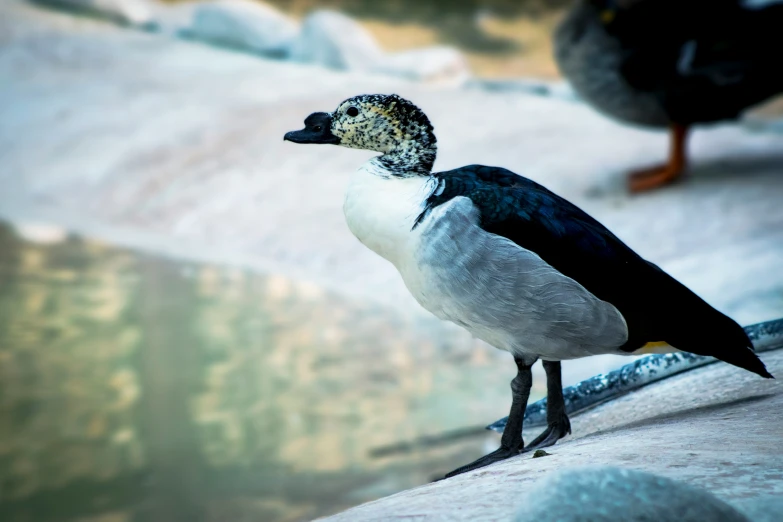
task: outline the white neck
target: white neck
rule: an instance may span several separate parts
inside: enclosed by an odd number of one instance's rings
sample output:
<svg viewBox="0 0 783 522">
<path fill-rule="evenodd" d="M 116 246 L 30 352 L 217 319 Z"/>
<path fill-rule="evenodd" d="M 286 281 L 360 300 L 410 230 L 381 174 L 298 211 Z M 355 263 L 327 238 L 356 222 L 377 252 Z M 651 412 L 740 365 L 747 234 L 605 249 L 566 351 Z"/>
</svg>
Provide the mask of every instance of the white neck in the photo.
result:
<svg viewBox="0 0 783 522">
<path fill-rule="evenodd" d="M 363 165 L 353 176 L 346 191 L 343 208 L 349 229 L 367 247 L 399 267 L 409 256 L 413 235 L 413 224 L 424 208 L 426 200 L 433 192 L 437 185 L 437 180 L 430 176 L 416 175 L 408 177 L 396 176 L 384 169 L 375 157 Z"/>
</svg>

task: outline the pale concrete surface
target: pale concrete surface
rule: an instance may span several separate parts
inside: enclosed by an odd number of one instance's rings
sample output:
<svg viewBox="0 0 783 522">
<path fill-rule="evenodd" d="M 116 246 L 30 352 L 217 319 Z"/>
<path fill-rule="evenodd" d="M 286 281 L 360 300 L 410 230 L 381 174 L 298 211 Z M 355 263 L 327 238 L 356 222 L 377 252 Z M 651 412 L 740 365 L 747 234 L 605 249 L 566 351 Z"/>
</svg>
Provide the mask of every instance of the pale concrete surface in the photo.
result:
<svg viewBox="0 0 783 522">
<path fill-rule="evenodd" d="M 762 379 L 748 372 L 723 364 L 715 364 L 656 384 L 572 418 L 573 437 L 547 449 L 551 456 L 533 458 L 528 454 L 476 471 L 410 490 L 354 508 L 325 519 L 331 522 L 404 519 L 427 520 L 511 520 L 526 492 L 547 474 L 573 467 L 596 465 L 636 469 L 675 479 L 703 489 L 730 503 L 751 504 L 752 499 L 783 496 L 783 453 L 781 449 L 783 386 L 780 382 Z M 783 375 L 783 350 L 764 354 L 763 359 L 774 374 Z"/>
<path fill-rule="evenodd" d="M 270 61 L 48 11 L 17 0 L 5 0 L 0 11 L 0 217 L 57 224 L 121 244 L 189 258 L 239 264 L 310 281 L 361 299 L 420 313 L 392 267 L 359 244 L 346 229 L 340 208 L 347 178 L 371 153 L 324 146 L 304 147 L 282 142 L 284 132 L 298 128 L 309 112 L 332 109 L 340 100 L 362 92 L 396 92 L 417 102 L 433 120 L 440 145 L 439 170 L 475 162 L 503 166 L 543 183 L 597 217 L 629 244 L 744 325 L 783 316 L 783 133 L 750 133 L 735 125 L 700 131 L 693 138 L 694 173 L 684 184 L 647 195 L 629 198 L 622 183 L 624 170 L 663 159 L 667 137 L 616 125 L 577 103 L 510 92 L 427 88 L 387 78 L 334 73 L 324 69 Z M 339 515 L 335 520 L 386 513 L 432 519 L 469 519 L 480 510 L 483 519 L 509 519 L 521 490 L 548 471 L 568 465 L 599 463 L 634 467 L 672 476 L 732 499 L 782 493 L 780 386 L 720 364 L 638 392 L 574 419 L 575 439 L 554 447 L 551 457 L 532 460 L 528 455 L 489 469 L 410 491 Z M 566 384 L 591 375 L 611 364 L 595 359 L 565 363 Z M 772 369 L 783 376 L 783 355 L 764 355 Z M 497 386 L 507 389 L 511 366 L 505 358 Z"/>
<path fill-rule="evenodd" d="M 121 244 L 186 257 L 245 265 L 310 281 L 353 296 L 422 314 L 393 267 L 361 245 L 347 230 L 341 211 L 343 191 L 348 177 L 371 153 L 326 146 L 299 146 L 281 141 L 284 132 L 300 127 L 305 116 L 315 110 L 331 110 L 343 99 L 361 92 L 398 92 L 419 104 L 433 120 L 440 145 L 438 170 L 476 163 L 504 166 L 538 181 L 586 209 L 637 250 L 744 325 L 783 316 L 783 133 L 750 133 L 735 125 L 697 132 L 693 139 L 694 175 L 684 184 L 641 197 L 629 197 L 624 190 L 624 170 L 660 160 L 665 155 L 666 137 L 617 125 L 578 103 L 511 92 L 423 87 L 384 77 L 351 75 L 234 53 L 45 10 L 19 0 L 7 0 L 0 8 L 0 217 L 51 222 Z M 596 359 L 565 364 L 566 382 L 573 382 L 619 363 Z"/>
</svg>

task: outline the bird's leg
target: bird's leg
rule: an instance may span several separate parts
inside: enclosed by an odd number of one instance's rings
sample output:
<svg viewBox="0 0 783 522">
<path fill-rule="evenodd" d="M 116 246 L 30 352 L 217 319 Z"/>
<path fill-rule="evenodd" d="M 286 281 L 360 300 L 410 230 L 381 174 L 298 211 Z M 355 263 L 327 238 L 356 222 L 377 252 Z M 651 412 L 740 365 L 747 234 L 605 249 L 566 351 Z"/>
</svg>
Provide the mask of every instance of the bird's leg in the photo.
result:
<svg viewBox="0 0 783 522">
<path fill-rule="evenodd" d="M 518 373 L 511 383 L 512 397 L 512 403 L 506 426 L 501 439 L 501 447 L 493 452 L 449 473 L 444 477 L 448 478 L 469 471 L 483 467 L 519 454 L 524 446 L 522 435 L 522 427 L 524 415 L 532 384 L 531 366 L 520 359 L 514 358 L 518 369 Z"/>
<path fill-rule="evenodd" d="M 558 440 L 566 435 L 571 433 L 570 421 L 566 413 L 565 403 L 563 395 L 561 376 L 561 363 L 558 361 L 542 361 L 547 377 L 547 428 L 524 449 L 525 452 L 554 445 Z"/>
<path fill-rule="evenodd" d="M 687 161 L 687 144 L 688 126 L 673 124 L 670 130 L 670 142 L 669 161 L 664 165 L 633 172 L 628 177 L 629 190 L 634 193 L 642 192 L 654 189 L 674 182 L 680 178 L 686 167 Z"/>
</svg>

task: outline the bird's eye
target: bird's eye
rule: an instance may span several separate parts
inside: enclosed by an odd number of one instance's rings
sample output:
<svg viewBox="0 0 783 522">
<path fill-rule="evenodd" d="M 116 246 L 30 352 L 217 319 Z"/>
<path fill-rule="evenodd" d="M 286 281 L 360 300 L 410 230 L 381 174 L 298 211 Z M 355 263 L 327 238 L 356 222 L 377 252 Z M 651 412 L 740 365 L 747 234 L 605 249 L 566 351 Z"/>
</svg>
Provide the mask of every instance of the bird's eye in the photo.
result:
<svg viewBox="0 0 783 522">
<path fill-rule="evenodd" d="M 315 127 L 314 125 L 314 129 L 317 133 L 318 132 L 322 130 L 322 126 L 318 125 L 316 125 Z"/>
<path fill-rule="evenodd" d="M 349 107 L 346 112 L 347 115 L 353 117 L 357 116 L 359 113 L 358 109 L 355 107 Z"/>
</svg>

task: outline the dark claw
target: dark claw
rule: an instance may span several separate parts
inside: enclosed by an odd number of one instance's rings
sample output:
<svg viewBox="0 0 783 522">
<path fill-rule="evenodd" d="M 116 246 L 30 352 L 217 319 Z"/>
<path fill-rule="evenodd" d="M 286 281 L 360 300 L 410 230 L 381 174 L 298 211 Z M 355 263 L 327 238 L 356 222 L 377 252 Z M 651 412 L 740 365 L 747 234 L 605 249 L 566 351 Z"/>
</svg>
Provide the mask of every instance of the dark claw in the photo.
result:
<svg viewBox="0 0 783 522">
<path fill-rule="evenodd" d="M 451 472 L 446 474 L 444 478 L 448 478 L 470 471 L 484 467 L 520 454 L 520 449 L 501 448 L 484 456 L 469 464 L 456 469 Z"/>
<path fill-rule="evenodd" d="M 522 436 L 522 426 L 525 408 L 528 400 L 532 382 L 531 365 L 521 359 L 515 358 L 515 362 L 518 370 L 517 375 L 511 382 L 512 396 L 512 403 L 507 424 L 501 439 L 501 448 L 465 466 L 458 468 L 443 477 L 448 478 L 504 460 L 519 454 L 524 447 Z"/>
<path fill-rule="evenodd" d="M 526 447 L 521 451 L 524 453 L 538 449 L 549 447 L 555 444 L 560 439 L 571 433 L 570 421 L 567 416 L 563 414 L 555 423 L 551 424 L 537 437 Z"/>
<path fill-rule="evenodd" d="M 561 363 L 556 361 L 543 361 L 543 365 L 547 375 L 547 428 L 526 447 L 521 451 L 524 453 L 534 450 L 552 446 L 560 439 L 571 432 L 571 428 L 570 421 L 566 413 L 566 409 L 562 391 L 561 370 Z"/>
</svg>

